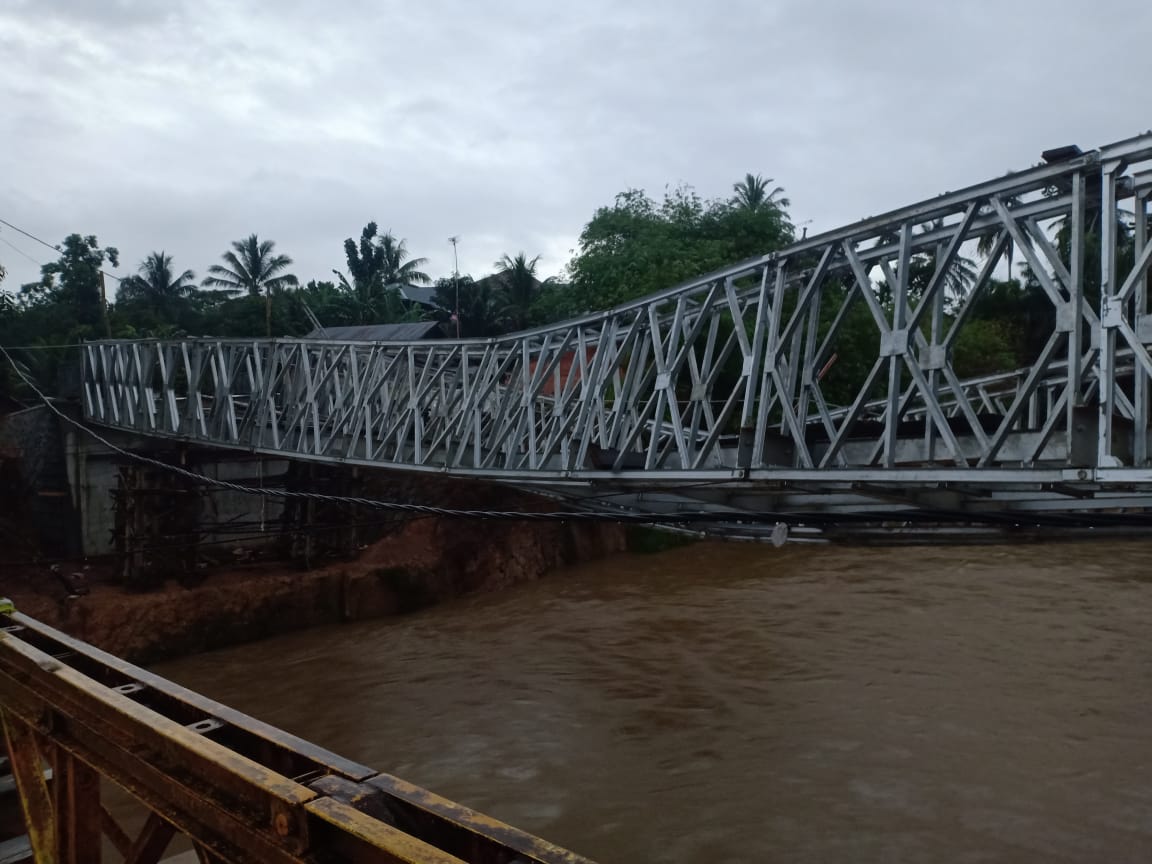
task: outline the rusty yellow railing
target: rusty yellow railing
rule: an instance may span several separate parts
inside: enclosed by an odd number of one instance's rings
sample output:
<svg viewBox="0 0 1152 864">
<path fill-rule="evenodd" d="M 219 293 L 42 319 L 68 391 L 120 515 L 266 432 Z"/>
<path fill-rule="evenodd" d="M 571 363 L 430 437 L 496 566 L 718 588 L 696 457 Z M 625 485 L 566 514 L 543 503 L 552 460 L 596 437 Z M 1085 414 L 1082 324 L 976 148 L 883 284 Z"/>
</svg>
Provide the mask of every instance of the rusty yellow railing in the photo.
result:
<svg viewBox="0 0 1152 864">
<path fill-rule="evenodd" d="M 410 862 L 414 864 L 589 864 L 588 860 L 399 779 L 343 758 L 157 676 L 0 605 L 0 708 L 11 773 L 19 794 L 27 840 L 36 862 L 101 862 L 102 837 L 130 864 L 158 863 L 175 834 L 187 835 L 201 862 Z M 140 833 L 130 838 L 101 801 L 101 780 L 113 781 L 141 802 L 150 813 Z"/>
</svg>

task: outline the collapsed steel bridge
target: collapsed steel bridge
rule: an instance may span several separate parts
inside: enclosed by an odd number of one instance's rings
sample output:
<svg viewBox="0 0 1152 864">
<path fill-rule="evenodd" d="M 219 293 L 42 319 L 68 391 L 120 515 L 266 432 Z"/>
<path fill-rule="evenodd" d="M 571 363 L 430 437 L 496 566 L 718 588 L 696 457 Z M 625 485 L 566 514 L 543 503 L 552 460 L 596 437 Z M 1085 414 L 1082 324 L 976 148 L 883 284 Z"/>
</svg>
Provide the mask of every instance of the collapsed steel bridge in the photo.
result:
<svg viewBox="0 0 1152 864">
<path fill-rule="evenodd" d="M 826 514 L 829 519 L 949 513 L 954 520 L 1033 514 L 1099 514 L 1146 509 L 1152 487 L 1148 434 L 1152 331 L 1149 301 L 1148 203 L 1152 182 L 1152 132 L 1084 153 L 1073 147 L 1048 152 L 1042 164 L 822 234 L 616 308 L 533 330 L 489 339 L 388 343 L 296 339 L 91 341 L 84 349 L 83 408 L 86 421 L 134 433 L 278 456 L 476 478 L 527 488 L 607 513 L 714 513 L 706 531 L 756 535 L 772 529 L 772 514 Z M 973 324 L 972 312 L 995 278 L 1007 278 L 1013 260 L 1027 267 L 1050 307 L 1052 324 L 1031 366 L 975 379 L 962 380 L 955 367 L 955 348 Z M 863 377 L 837 405 L 828 395 L 842 378 L 845 323 L 865 312 L 873 333 Z M 958 285 L 955 267 L 965 259 L 977 262 L 974 280 Z M 1131 243 L 1121 255 L 1117 219 L 1130 226 Z"/>
</svg>

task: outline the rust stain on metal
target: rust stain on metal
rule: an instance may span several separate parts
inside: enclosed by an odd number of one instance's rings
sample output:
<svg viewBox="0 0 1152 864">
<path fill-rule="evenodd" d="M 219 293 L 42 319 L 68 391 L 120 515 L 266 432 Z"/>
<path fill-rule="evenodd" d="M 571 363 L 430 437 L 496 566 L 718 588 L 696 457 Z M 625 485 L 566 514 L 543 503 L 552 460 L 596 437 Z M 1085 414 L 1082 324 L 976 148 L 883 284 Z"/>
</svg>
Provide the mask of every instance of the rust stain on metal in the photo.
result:
<svg viewBox="0 0 1152 864">
<path fill-rule="evenodd" d="M 57 860 L 57 829 L 50 796 L 43 772 L 43 761 L 34 733 L 29 727 L 5 710 L 1 714 L 5 741 L 13 774 L 18 789 L 28 837 L 37 864 L 56 864 Z"/>
<path fill-rule="evenodd" d="M 426 812 L 434 814 L 453 823 L 462 829 L 490 839 L 542 864 L 591 864 L 590 860 L 484 814 L 442 797 L 428 790 L 389 774 L 380 774 L 367 782 L 372 785 Z"/>
<path fill-rule="evenodd" d="M 383 860 L 399 862 L 406 864 L 467 864 L 460 859 L 336 800 L 321 797 L 305 806 L 308 811 L 322 820 L 341 829 L 344 833 L 368 844 L 370 848 L 377 849 L 392 856 Z"/>
<path fill-rule="evenodd" d="M 18 614 L 13 616 L 25 630 L 0 633 L 0 714 L 37 863 L 70 864 L 95 860 L 83 849 L 101 829 L 128 860 L 155 861 L 174 832 L 181 831 L 220 861 L 255 861 L 286 864 L 324 859 L 401 864 L 589 864 L 588 860 L 394 777 L 378 773 L 209 700 Z M 99 776 L 125 787 L 152 811 L 146 829 L 133 843 L 112 820 L 99 801 Z M 51 796 L 41 769 L 46 754 L 61 774 Z M 206 718 L 229 727 L 219 740 L 197 731 Z M 130 697 L 148 693 L 149 708 Z"/>
</svg>

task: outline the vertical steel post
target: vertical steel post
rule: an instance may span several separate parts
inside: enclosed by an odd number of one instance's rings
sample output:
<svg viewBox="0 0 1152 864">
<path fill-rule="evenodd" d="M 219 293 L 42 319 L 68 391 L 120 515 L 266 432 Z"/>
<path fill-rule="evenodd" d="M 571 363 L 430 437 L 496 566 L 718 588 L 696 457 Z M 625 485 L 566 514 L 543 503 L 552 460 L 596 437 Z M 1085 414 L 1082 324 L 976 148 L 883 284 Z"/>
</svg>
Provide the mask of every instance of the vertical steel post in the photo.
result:
<svg viewBox="0 0 1152 864">
<path fill-rule="evenodd" d="M 1082 373 L 1083 337 L 1085 327 L 1084 302 L 1085 184 L 1085 171 L 1079 170 L 1072 175 L 1073 200 L 1069 216 L 1071 233 L 1070 246 L 1070 297 L 1068 306 L 1072 327 L 1068 334 L 1066 392 L 1066 412 L 1065 431 L 1069 447 L 1067 461 L 1072 462 L 1071 443 L 1075 429 L 1077 410 L 1083 407 Z"/>
<path fill-rule="evenodd" d="M 1115 368 L 1116 322 L 1123 312 L 1115 297 L 1116 263 L 1115 256 L 1116 178 L 1121 169 L 1120 160 L 1111 160 L 1101 165 L 1100 258 L 1101 262 L 1099 364 L 1100 388 L 1097 463 L 1098 468 L 1117 467 L 1121 464 L 1113 453 L 1113 416 L 1115 408 Z"/>
<path fill-rule="evenodd" d="M 899 410 L 904 354 L 907 349 L 907 306 L 912 226 L 910 221 L 905 221 L 901 226 L 899 245 L 898 269 L 896 273 L 896 286 L 891 286 L 893 293 L 893 313 L 891 335 L 892 343 L 889 348 L 888 364 L 889 368 L 886 419 L 883 447 L 883 462 L 886 468 L 895 465 L 898 434 Z M 898 340 L 903 340 L 903 346 L 896 344 Z"/>
<path fill-rule="evenodd" d="M 1134 359 L 1133 368 L 1134 406 L 1133 431 L 1133 464 L 1137 467 L 1145 467 L 1148 460 L 1149 378 Z M 1134 241 L 1134 260 L 1138 262 L 1145 246 L 1148 242 L 1148 211 L 1149 189 L 1138 189 L 1135 196 Z M 1148 313 L 1149 278 L 1147 270 L 1137 278 L 1134 294 L 1132 323 L 1142 344 L 1146 337 L 1144 332 L 1145 320 Z"/>
<path fill-rule="evenodd" d="M 946 287 L 935 292 L 932 302 L 930 329 L 929 353 L 934 354 L 938 349 L 939 342 L 944 334 L 944 312 L 946 297 Z M 927 410 L 925 416 L 925 451 L 926 461 L 930 463 L 935 462 L 936 428 Z M 928 393 L 924 395 L 926 408 L 929 401 L 936 399 L 938 369 L 933 361 L 927 373 Z M 939 243 L 936 250 L 936 268 L 948 265 L 945 259 L 945 244 Z M 936 278 L 947 279 L 944 274 L 936 274 Z"/>
<path fill-rule="evenodd" d="M 95 770 L 60 747 L 54 747 L 53 752 L 53 769 L 52 792 L 57 824 L 58 860 L 63 864 L 101 864 L 101 816 L 99 775 Z"/>
</svg>

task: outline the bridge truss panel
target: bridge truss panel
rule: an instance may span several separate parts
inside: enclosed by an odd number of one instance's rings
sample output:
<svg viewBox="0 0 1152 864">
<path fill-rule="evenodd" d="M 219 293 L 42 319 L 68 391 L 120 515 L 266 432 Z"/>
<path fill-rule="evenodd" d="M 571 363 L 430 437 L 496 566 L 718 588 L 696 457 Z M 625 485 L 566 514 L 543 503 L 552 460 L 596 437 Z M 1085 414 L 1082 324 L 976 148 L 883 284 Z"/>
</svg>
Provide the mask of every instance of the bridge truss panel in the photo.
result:
<svg viewBox="0 0 1152 864">
<path fill-rule="evenodd" d="M 976 482 L 998 470 L 1125 483 L 1152 481 L 1147 438 L 1152 331 L 1148 286 L 1152 134 L 953 192 L 818 236 L 606 312 L 493 339 L 401 343 L 217 339 L 102 341 L 85 346 L 84 413 L 89 421 L 143 434 L 317 460 L 435 471 L 513 482 L 583 481 L 640 485 L 761 480 L 786 476 L 812 480 L 873 477 Z M 1027 368 L 966 379 L 957 354 L 976 327 L 974 310 L 1018 264 L 1041 298 L 1044 343 Z"/>
</svg>

